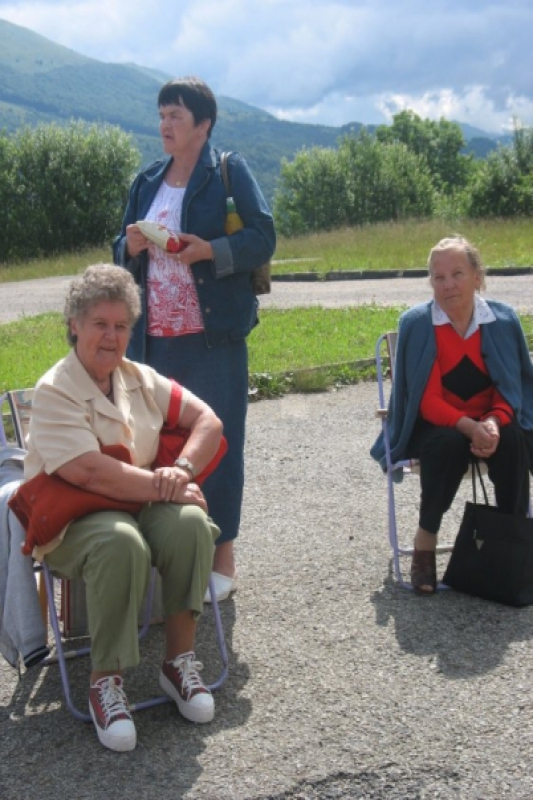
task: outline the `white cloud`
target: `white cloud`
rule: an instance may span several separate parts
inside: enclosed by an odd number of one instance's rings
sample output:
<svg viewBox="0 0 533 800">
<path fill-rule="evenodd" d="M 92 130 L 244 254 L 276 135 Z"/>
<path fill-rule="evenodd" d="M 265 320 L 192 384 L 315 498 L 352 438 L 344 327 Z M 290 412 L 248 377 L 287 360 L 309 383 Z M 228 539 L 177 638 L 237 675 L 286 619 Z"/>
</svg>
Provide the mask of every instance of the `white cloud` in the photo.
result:
<svg viewBox="0 0 533 800">
<path fill-rule="evenodd" d="M 389 123 L 392 119 L 393 115 L 403 110 L 410 109 L 423 118 L 456 120 L 478 127 L 482 127 L 485 131 L 498 134 L 511 132 L 515 119 L 527 125 L 533 125 L 533 102 L 523 97 L 508 96 L 505 109 L 496 108 L 492 100 L 487 95 L 484 87 L 477 86 L 469 89 L 459 95 L 448 89 L 443 89 L 437 92 L 429 92 L 419 96 L 393 94 L 385 95 L 375 102 Z"/>
<path fill-rule="evenodd" d="M 33 30 L 76 51 L 104 61 L 131 62 L 161 70 L 170 75 L 199 74 L 217 92 L 273 111 L 280 117 L 302 121 L 338 125 L 353 121 L 382 123 L 396 111 L 408 107 L 425 117 L 456 119 L 497 132 L 516 115 L 527 125 L 533 125 L 533 51 L 529 42 L 533 24 L 533 7 L 530 0 L 507 0 L 505 4 L 486 0 L 431 0 L 314 0 L 181 0 L 178 4 L 160 0 L 0 0 L 0 17 Z"/>
<path fill-rule="evenodd" d="M 352 122 L 359 122 L 365 124 L 381 124 L 389 121 L 390 115 L 386 109 L 382 109 L 378 104 L 380 98 L 376 96 L 362 97 L 353 97 L 333 92 L 317 104 L 305 107 L 293 107 L 283 108 L 276 106 L 270 106 L 265 109 L 281 119 L 310 124 L 323 124 L 339 126 Z"/>
</svg>

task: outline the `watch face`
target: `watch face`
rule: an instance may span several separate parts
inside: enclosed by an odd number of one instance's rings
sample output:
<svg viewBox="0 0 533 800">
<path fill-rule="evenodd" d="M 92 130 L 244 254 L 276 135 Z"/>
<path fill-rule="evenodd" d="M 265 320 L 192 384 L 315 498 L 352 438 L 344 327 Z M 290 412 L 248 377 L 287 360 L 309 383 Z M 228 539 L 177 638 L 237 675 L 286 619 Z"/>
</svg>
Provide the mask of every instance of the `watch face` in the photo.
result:
<svg viewBox="0 0 533 800">
<path fill-rule="evenodd" d="M 194 478 L 195 475 L 195 471 L 193 466 L 188 459 L 184 457 L 181 457 L 176 460 L 175 465 L 181 468 L 183 468 L 189 471 Z"/>
</svg>

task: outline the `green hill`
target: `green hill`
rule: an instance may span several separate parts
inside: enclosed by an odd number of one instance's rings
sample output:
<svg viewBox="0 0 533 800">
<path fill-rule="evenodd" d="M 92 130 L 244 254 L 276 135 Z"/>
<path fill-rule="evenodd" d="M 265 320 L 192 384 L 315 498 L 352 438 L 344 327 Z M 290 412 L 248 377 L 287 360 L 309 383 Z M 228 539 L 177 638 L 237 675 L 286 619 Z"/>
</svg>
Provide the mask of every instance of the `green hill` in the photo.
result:
<svg viewBox="0 0 533 800">
<path fill-rule="evenodd" d="M 142 163 L 146 164 L 161 155 L 156 100 L 158 89 L 171 76 L 132 64 L 107 64 L 78 54 L 22 27 L 0 20 L 0 127 L 11 133 L 21 126 L 53 122 L 64 123 L 71 119 L 116 124 L 134 136 L 142 155 Z M 332 127 L 283 122 L 266 112 L 229 97 L 218 96 L 219 116 L 213 135 L 214 146 L 229 150 L 238 150 L 245 156 L 267 196 L 272 199 L 282 157 L 291 158 L 301 147 L 334 146 L 344 130 Z"/>
<path fill-rule="evenodd" d="M 161 154 L 156 103 L 157 92 L 164 81 L 172 76 L 133 64 L 110 64 L 86 57 L 26 29 L 0 19 L 0 129 L 12 132 L 24 125 L 55 122 L 62 124 L 72 119 L 115 124 L 132 134 L 141 152 L 143 165 L 149 163 Z M 212 138 L 213 144 L 221 149 L 240 151 L 248 161 L 267 197 L 272 200 L 282 158 L 291 159 L 300 148 L 313 146 L 334 147 L 340 136 L 361 128 L 359 123 L 336 127 L 295 123 L 282 121 L 265 111 L 223 95 L 218 97 L 219 116 Z M 484 154 L 497 145 L 492 140 L 480 144 Z"/>
</svg>

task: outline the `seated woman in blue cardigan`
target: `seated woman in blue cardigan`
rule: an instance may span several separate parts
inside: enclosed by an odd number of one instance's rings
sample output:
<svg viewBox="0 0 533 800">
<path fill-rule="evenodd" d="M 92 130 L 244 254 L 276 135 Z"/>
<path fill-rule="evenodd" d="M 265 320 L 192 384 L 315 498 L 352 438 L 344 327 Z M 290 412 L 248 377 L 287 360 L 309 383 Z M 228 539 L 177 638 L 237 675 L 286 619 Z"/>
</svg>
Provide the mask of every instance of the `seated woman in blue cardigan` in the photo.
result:
<svg viewBox="0 0 533 800">
<path fill-rule="evenodd" d="M 388 417 L 392 461 L 415 457 L 420 460 L 421 501 L 411 568 L 412 586 L 418 594 L 432 594 L 436 588 L 436 554 L 437 536 L 444 514 L 450 507 L 472 456 L 486 460 L 490 480 L 494 483 L 496 503 L 503 512 L 526 516 L 529 505 L 529 474 L 533 437 L 533 368 L 522 328 L 514 310 L 503 303 L 483 299 L 478 293 L 484 286 L 484 270 L 478 250 L 462 236 L 442 239 L 431 251 L 428 263 L 433 300 L 409 309 L 400 319 L 394 380 Z M 385 469 L 385 445 L 381 433 L 370 451 Z"/>
</svg>

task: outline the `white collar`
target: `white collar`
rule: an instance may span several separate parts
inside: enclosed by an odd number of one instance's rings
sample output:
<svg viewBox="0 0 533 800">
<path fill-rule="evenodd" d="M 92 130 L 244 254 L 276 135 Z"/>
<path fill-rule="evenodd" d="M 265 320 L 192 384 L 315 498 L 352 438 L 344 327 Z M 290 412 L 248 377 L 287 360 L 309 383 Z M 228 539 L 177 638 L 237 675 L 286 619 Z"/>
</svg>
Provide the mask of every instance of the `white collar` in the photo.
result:
<svg viewBox="0 0 533 800">
<path fill-rule="evenodd" d="M 497 320 L 492 310 L 485 300 L 480 295 L 476 293 L 474 297 L 474 311 L 471 321 L 464 337 L 466 339 L 473 335 L 478 329 L 480 325 L 490 323 Z M 448 324 L 453 324 L 447 314 L 439 305 L 435 299 L 432 305 L 432 325 L 437 326 Z"/>
</svg>

